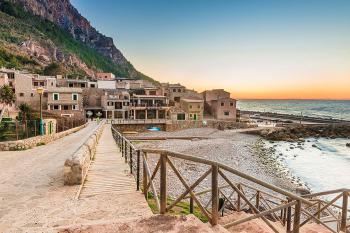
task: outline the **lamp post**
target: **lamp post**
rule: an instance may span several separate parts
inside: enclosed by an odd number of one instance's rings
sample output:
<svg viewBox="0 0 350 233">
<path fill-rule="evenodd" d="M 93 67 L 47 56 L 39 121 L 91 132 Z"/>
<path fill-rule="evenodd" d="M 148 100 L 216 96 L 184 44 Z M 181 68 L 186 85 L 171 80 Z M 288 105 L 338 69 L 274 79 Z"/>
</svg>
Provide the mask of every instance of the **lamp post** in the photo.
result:
<svg viewBox="0 0 350 233">
<path fill-rule="evenodd" d="M 43 121 L 42 112 L 42 96 L 44 92 L 44 88 L 42 87 L 40 87 L 36 89 L 37 93 L 39 94 L 40 100 L 40 116 L 39 131 L 40 135 L 44 135 Z"/>
</svg>

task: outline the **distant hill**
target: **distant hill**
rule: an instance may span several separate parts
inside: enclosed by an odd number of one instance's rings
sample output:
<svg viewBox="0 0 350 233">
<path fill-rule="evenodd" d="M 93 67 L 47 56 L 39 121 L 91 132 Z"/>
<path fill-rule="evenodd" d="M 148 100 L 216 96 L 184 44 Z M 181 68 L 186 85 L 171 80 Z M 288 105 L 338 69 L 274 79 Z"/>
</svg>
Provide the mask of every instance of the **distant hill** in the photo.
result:
<svg viewBox="0 0 350 233">
<path fill-rule="evenodd" d="M 100 33 L 70 4 L 69 0 L 0 0 L 0 66 L 12 67 L 19 69 L 26 69 L 33 72 L 42 73 L 45 71 L 45 67 L 56 63 L 60 65 L 66 74 L 72 76 L 92 76 L 98 71 L 112 72 L 117 76 L 131 78 L 137 78 L 153 80 L 135 69 L 132 65 L 115 46 L 112 38 L 107 37 Z"/>
</svg>

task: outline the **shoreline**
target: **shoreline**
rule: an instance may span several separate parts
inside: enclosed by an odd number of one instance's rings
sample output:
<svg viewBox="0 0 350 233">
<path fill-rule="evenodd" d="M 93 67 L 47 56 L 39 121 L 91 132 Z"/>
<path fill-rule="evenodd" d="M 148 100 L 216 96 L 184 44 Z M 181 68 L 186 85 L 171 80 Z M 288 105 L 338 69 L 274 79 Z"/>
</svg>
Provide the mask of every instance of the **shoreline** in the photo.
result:
<svg viewBox="0 0 350 233">
<path fill-rule="evenodd" d="M 296 123 L 300 123 L 300 121 L 305 124 L 318 124 L 316 123 L 325 124 L 334 124 L 341 123 L 350 124 L 350 120 L 346 120 L 333 118 L 319 117 L 306 116 L 291 114 L 282 113 L 266 112 L 256 111 L 240 110 L 241 117 L 243 115 L 247 115 L 252 119 L 257 120 L 261 120 L 272 121 L 272 122 L 289 124 Z"/>
</svg>

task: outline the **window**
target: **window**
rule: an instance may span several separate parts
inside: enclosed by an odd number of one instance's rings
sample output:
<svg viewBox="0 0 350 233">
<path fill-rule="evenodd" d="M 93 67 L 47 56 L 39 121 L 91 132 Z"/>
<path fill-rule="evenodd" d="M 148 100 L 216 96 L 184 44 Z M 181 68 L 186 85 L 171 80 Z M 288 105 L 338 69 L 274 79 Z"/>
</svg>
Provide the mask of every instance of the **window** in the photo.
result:
<svg viewBox="0 0 350 233">
<path fill-rule="evenodd" d="M 31 93 L 31 97 L 34 97 L 34 93 Z"/>
<path fill-rule="evenodd" d="M 230 106 L 233 106 L 233 102 L 230 102 Z"/>
<path fill-rule="evenodd" d="M 53 93 L 53 100 L 58 101 L 59 99 L 59 93 Z"/>
<path fill-rule="evenodd" d="M 221 106 L 224 106 L 224 102 L 221 102 Z"/>
<path fill-rule="evenodd" d="M 190 115 L 191 119 L 193 115 L 191 113 Z"/>
<path fill-rule="evenodd" d="M 21 97 L 24 97 L 24 93 L 19 93 L 20 98 Z"/>
<path fill-rule="evenodd" d="M 197 108 L 200 109 L 201 107 L 202 106 L 198 105 Z"/>
<path fill-rule="evenodd" d="M 78 99 L 78 94 L 74 93 L 72 95 L 72 100 L 77 101 Z"/>
<path fill-rule="evenodd" d="M 83 84 L 82 82 L 81 87 L 81 88 L 85 88 L 86 87 L 84 82 Z"/>
<path fill-rule="evenodd" d="M 63 110 L 69 110 L 69 109 L 68 105 L 63 105 Z"/>
<path fill-rule="evenodd" d="M 46 92 L 44 92 L 43 95 L 44 97 L 48 97 L 48 93 Z"/>
<path fill-rule="evenodd" d="M 79 106 L 77 105 L 72 105 L 72 110 L 79 110 Z"/>
<path fill-rule="evenodd" d="M 43 86 L 45 85 L 44 82 L 40 82 L 40 86 L 44 87 Z"/>
<path fill-rule="evenodd" d="M 178 92 L 181 92 L 181 89 L 178 89 Z"/>
<path fill-rule="evenodd" d="M 176 92 L 176 89 L 173 89 L 173 92 Z"/>
<path fill-rule="evenodd" d="M 34 82 L 33 84 L 35 88 L 36 87 L 38 86 L 38 82 Z"/>
<path fill-rule="evenodd" d="M 156 91 L 150 91 L 149 94 L 152 95 L 156 95 Z"/>
<path fill-rule="evenodd" d="M 229 112 L 227 111 L 225 111 L 224 114 L 225 116 L 229 116 Z"/>
<path fill-rule="evenodd" d="M 95 84 L 91 84 L 90 86 L 91 88 L 95 88 Z"/>
<path fill-rule="evenodd" d="M 72 88 L 74 86 L 73 83 L 69 83 L 68 86 Z"/>
<path fill-rule="evenodd" d="M 184 113 L 181 113 L 177 114 L 177 120 L 185 120 L 185 114 Z"/>
<path fill-rule="evenodd" d="M 60 106 L 58 105 L 53 105 L 53 110 L 60 110 Z"/>
<path fill-rule="evenodd" d="M 189 108 L 192 109 L 192 105 L 189 105 Z"/>
</svg>

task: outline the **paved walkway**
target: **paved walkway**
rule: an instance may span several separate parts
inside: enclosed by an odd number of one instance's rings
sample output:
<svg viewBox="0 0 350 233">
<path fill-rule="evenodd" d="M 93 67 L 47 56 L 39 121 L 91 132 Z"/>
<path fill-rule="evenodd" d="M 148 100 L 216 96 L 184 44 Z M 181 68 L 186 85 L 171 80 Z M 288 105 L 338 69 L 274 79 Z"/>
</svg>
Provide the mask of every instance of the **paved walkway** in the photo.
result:
<svg viewBox="0 0 350 233">
<path fill-rule="evenodd" d="M 111 130 L 109 125 L 107 125 L 101 136 L 100 143 L 98 144 L 95 157 L 90 166 L 87 177 L 80 195 L 80 198 L 87 198 L 91 196 L 108 193 L 113 193 L 122 195 L 127 194 L 131 194 L 135 193 L 136 185 L 134 177 L 130 174 L 128 165 L 127 165 L 122 157 L 122 155 L 113 138 Z"/>
<path fill-rule="evenodd" d="M 75 196 L 80 186 L 63 186 L 63 164 L 67 157 L 81 145 L 95 128 L 97 124 L 91 123 L 85 128 L 75 133 L 44 146 L 39 147 L 24 151 L 6 152 L 0 152 L 0 232 L 55 232 L 63 227 L 99 223 L 127 219 L 138 218 L 142 216 L 150 216 L 152 214 L 142 194 L 135 191 L 132 194 L 122 195 L 115 193 L 102 194 L 76 200 Z M 105 136 L 103 140 L 111 142 L 113 138 Z M 106 125 L 104 135 L 110 130 L 110 126 Z"/>
</svg>

